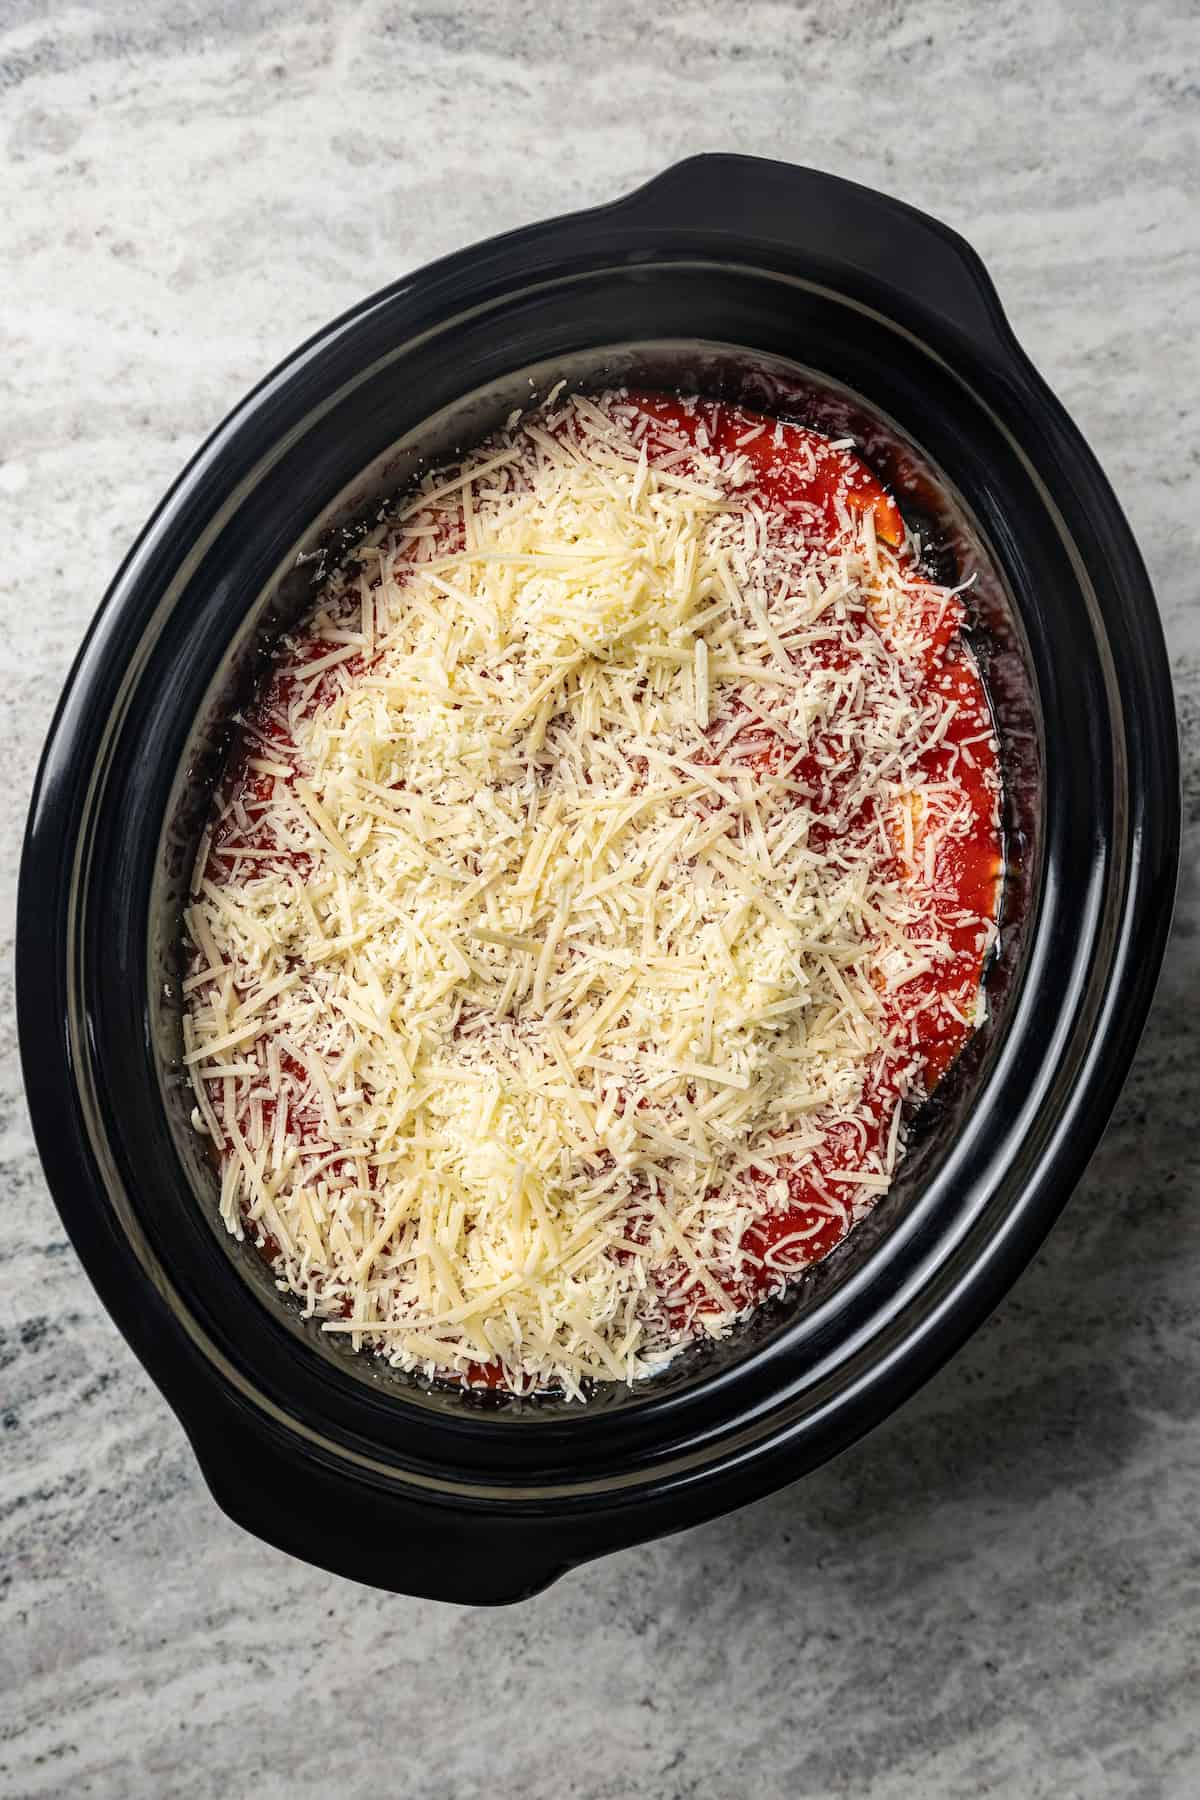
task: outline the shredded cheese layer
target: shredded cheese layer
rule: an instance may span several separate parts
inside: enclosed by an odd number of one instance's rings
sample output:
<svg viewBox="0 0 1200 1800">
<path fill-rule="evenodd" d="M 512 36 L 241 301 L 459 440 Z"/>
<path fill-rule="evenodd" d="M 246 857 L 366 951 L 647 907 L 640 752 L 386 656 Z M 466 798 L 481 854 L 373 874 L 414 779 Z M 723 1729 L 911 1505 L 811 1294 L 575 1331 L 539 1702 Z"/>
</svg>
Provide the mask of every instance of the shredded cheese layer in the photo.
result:
<svg viewBox="0 0 1200 1800">
<path fill-rule="evenodd" d="M 265 699 L 245 721 L 243 764 L 223 789 L 193 885 L 185 1045 L 199 1126 L 215 1146 L 226 1227 L 267 1247 L 281 1284 L 334 1331 L 412 1371 L 581 1396 L 591 1380 L 637 1381 L 702 1332 L 720 1336 L 790 1269 L 758 1230 L 806 1170 L 808 1203 L 848 1224 L 887 1188 L 902 1148 L 901 1103 L 920 1091 L 921 1063 L 903 996 L 950 955 L 947 924 L 963 920 L 940 875 L 943 849 L 971 825 L 960 788 L 926 769 L 955 705 L 929 681 L 930 645 L 958 625 L 959 602 L 922 579 L 907 546 L 884 542 L 875 510 L 849 504 L 858 461 L 797 430 L 796 455 L 829 460 L 838 529 L 802 502 L 783 514 L 764 505 L 746 449 L 708 446 L 703 426 L 684 439 L 637 398 L 613 393 L 512 419 L 506 432 L 458 466 L 430 474 L 327 585 L 316 620 L 287 647 Z"/>
</svg>

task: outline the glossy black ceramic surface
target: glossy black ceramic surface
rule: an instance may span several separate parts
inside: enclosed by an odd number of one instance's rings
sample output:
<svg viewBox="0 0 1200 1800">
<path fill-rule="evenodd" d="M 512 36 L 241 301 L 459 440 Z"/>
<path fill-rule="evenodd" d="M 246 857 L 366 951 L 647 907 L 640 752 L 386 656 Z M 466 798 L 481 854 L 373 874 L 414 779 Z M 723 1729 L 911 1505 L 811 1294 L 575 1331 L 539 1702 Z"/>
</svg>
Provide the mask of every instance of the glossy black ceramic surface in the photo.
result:
<svg viewBox="0 0 1200 1800">
<path fill-rule="evenodd" d="M 822 174 L 749 159 L 711 156 L 682 164 L 622 202 L 495 239 L 410 276 L 329 326 L 265 381 L 204 446 L 152 519 L 114 582 L 68 681 L 37 778 L 21 875 L 18 950 L 20 1032 L 27 1087 L 42 1159 L 65 1223 L 105 1303 L 184 1423 L 214 1494 L 233 1517 L 275 1544 L 366 1582 L 461 1601 L 502 1601 L 536 1590 L 576 1561 L 713 1515 L 806 1472 L 869 1428 L 934 1369 L 993 1306 L 1052 1224 L 1101 1132 L 1142 1028 L 1167 932 L 1179 849 L 1178 769 L 1171 690 L 1154 600 L 1129 530 L 1093 457 L 1012 338 L 982 265 L 960 238 L 898 203 Z M 275 1293 L 263 1262 L 225 1237 L 179 1069 L 179 910 L 204 811 L 227 744 L 226 722 L 270 652 L 272 638 L 310 603 L 317 573 L 386 494 L 561 378 L 592 387 L 623 378 L 732 396 L 854 435 L 923 533 L 946 576 L 976 572 L 974 629 L 1004 741 L 1011 873 L 988 1024 L 929 1109 L 893 1193 L 810 1280 L 721 1347 L 689 1353 L 661 1380 L 580 1406 L 530 1401 L 496 1405 L 418 1385 L 331 1343 Z"/>
</svg>

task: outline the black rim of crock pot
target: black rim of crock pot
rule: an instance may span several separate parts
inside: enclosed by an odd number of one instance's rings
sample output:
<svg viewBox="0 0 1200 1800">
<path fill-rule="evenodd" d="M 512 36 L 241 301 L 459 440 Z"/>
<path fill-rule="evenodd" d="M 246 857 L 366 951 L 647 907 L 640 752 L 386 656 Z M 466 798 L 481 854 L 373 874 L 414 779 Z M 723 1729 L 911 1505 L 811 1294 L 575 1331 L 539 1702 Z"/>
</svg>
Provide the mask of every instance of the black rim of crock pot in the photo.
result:
<svg viewBox="0 0 1200 1800">
<path fill-rule="evenodd" d="M 64 1221 L 105 1303 L 190 1430 L 208 1478 L 231 1513 L 273 1541 L 363 1579 L 462 1598 L 513 1598 L 587 1555 L 716 1513 L 814 1466 L 868 1428 L 933 1371 L 994 1305 L 1052 1224 L 1101 1132 L 1144 1024 L 1167 933 L 1178 855 L 1178 763 L 1169 675 L 1152 593 L 1130 532 L 1095 461 L 1014 340 L 981 263 L 954 233 L 897 202 L 818 173 L 738 157 L 705 157 L 680 165 L 621 202 L 498 238 L 429 267 L 361 304 L 307 343 L 249 397 L 192 460 L 126 559 L 76 661 L 50 732 L 32 803 L 21 876 L 18 923 L 19 1023 L 26 1084 L 42 1159 Z M 492 1446 L 473 1470 L 439 1458 L 402 1467 L 348 1432 L 338 1440 L 268 1394 L 208 1342 L 204 1323 L 178 1299 L 171 1272 L 132 1240 L 121 1152 L 96 1091 L 82 961 L 91 828 L 143 641 L 195 544 L 235 485 L 313 408 L 315 393 L 357 379 L 355 333 L 381 320 L 409 341 L 450 314 L 487 306 L 522 286 L 581 278 L 593 267 L 648 265 L 664 258 L 726 264 L 827 285 L 840 299 L 880 314 L 971 379 L 1057 517 L 1096 615 L 1107 707 L 1121 728 L 1112 752 L 1116 841 L 1095 844 L 1089 937 L 1105 951 L 1099 980 L 1082 969 L 1055 1055 L 1044 1052 L 1027 1115 L 1011 1120 L 1007 1204 L 960 1218 L 957 1245 L 913 1262 L 874 1313 L 858 1347 L 839 1347 L 835 1382 L 823 1400 L 810 1364 L 800 1391 L 778 1362 L 713 1434 L 670 1432 L 621 1466 L 571 1479 L 533 1480 L 521 1459 L 487 1477 L 497 1423 L 471 1418 L 465 1433 Z M 421 1562 L 383 1556 L 357 1533 L 323 1535 L 312 1513 L 353 1481 L 361 1516 L 393 1530 L 401 1517 L 420 1534 Z M 483 1519 L 492 1555 L 501 1519 L 511 1566 L 493 1572 L 464 1541 Z M 668 1398 L 661 1421 L 688 1411 Z"/>
</svg>

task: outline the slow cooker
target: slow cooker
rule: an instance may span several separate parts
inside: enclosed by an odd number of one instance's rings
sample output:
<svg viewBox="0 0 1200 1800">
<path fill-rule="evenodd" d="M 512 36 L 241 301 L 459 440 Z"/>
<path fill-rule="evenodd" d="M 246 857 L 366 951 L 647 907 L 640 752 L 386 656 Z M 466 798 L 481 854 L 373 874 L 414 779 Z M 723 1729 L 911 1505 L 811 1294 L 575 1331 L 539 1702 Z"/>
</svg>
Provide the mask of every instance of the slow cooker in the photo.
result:
<svg viewBox="0 0 1200 1800">
<path fill-rule="evenodd" d="M 20 1039 L 30 1108 L 48 1181 L 71 1238 L 107 1308 L 183 1423 L 217 1502 L 246 1529 L 311 1562 L 383 1588 L 471 1603 L 518 1600 L 587 1558 L 710 1518 L 806 1473 L 868 1430 L 927 1378 L 994 1306 L 1049 1229 L 1096 1144 L 1139 1039 L 1165 945 L 1179 854 L 1178 761 L 1170 680 L 1154 600 L 1133 538 L 1097 463 L 1014 339 L 982 264 L 955 233 L 897 201 L 816 171 L 720 154 L 685 161 L 623 200 L 498 237 L 404 278 L 324 328 L 263 382 L 201 448 L 146 526 L 111 586 L 66 684 L 38 773 L 21 870 L 17 943 Z M 181 907 L 207 804 L 228 747 L 230 717 L 251 692 L 277 637 L 310 606 L 320 573 L 392 493 L 562 380 L 587 389 L 626 381 L 725 396 L 851 437 L 898 498 L 941 579 L 971 580 L 972 639 L 985 671 L 1004 751 L 1007 873 L 998 953 L 987 984 L 989 1020 L 913 1125 L 909 1152 L 890 1194 L 833 1255 L 724 1343 L 690 1350 L 653 1382 L 599 1391 L 585 1406 L 551 1398 L 499 1399 L 414 1381 L 333 1341 L 277 1292 L 265 1262 L 224 1233 L 181 1066 Z"/>
</svg>

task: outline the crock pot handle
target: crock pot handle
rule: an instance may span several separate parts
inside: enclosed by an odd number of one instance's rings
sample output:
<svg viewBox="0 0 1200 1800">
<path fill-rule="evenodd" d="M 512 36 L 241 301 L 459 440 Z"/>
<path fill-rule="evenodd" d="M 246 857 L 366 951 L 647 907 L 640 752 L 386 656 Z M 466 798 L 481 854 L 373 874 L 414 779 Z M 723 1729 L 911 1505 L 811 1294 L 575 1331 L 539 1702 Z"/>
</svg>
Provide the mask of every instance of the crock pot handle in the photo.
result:
<svg viewBox="0 0 1200 1800">
<path fill-rule="evenodd" d="M 980 258 L 956 232 L 905 203 L 822 171 L 767 159 L 722 153 L 698 155 L 673 166 L 615 205 L 624 225 L 653 232 L 660 245 L 664 231 L 728 238 L 730 250 L 770 247 L 787 259 L 802 254 L 808 271 L 823 262 L 838 288 L 896 318 L 909 307 L 932 313 L 980 347 L 983 341 L 1010 355 L 1017 347 L 995 290 Z"/>
<path fill-rule="evenodd" d="M 212 1497 L 235 1523 L 265 1543 L 346 1578 L 404 1595 L 477 1606 L 513 1603 L 537 1593 L 590 1554 L 587 1545 L 563 1543 L 561 1529 L 536 1518 L 501 1517 L 495 1507 L 448 1504 L 443 1494 L 425 1504 L 412 1489 L 406 1493 L 364 1474 L 351 1480 L 345 1466 L 327 1466 L 319 1456 L 273 1438 L 258 1418 L 249 1419 L 239 1407 L 218 1402 L 217 1410 L 198 1420 L 193 1403 L 183 1421 Z"/>
</svg>

